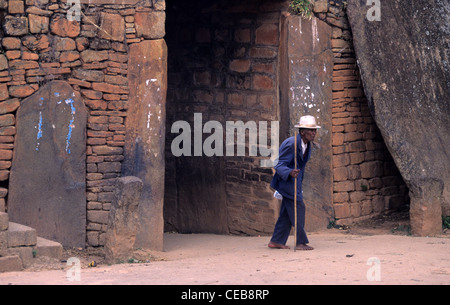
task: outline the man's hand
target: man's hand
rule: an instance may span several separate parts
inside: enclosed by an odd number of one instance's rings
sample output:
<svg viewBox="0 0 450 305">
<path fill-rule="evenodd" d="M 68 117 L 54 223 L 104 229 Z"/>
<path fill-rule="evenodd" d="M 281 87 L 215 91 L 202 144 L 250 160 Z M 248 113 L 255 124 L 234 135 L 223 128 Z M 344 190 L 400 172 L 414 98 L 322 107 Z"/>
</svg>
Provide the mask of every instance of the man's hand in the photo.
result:
<svg viewBox="0 0 450 305">
<path fill-rule="evenodd" d="M 292 177 L 297 178 L 300 172 L 300 169 L 293 169 L 290 173 L 290 174 Z"/>
</svg>

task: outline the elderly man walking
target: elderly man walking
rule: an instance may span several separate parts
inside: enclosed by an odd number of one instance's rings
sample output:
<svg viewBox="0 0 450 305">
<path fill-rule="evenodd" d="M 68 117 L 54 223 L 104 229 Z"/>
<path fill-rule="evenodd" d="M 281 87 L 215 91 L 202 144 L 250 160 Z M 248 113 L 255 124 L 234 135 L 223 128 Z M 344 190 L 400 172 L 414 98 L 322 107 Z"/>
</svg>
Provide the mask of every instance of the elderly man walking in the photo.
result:
<svg viewBox="0 0 450 305">
<path fill-rule="evenodd" d="M 273 235 L 268 245 L 269 248 L 282 249 L 290 249 L 286 244 L 292 227 L 295 223 L 295 214 L 297 214 L 297 224 L 296 241 L 295 250 L 313 250 L 313 247 L 307 245 L 309 242 L 304 228 L 305 220 L 305 206 L 302 195 L 302 181 L 306 164 L 310 158 L 311 152 L 311 144 L 315 137 L 317 129 L 322 127 L 316 125 L 316 120 L 313 116 L 307 115 L 300 118 L 299 124 L 295 125 L 295 128 L 299 128 L 299 133 L 296 140 L 294 136 L 285 140 L 280 147 L 279 152 L 279 160 L 275 167 L 276 172 L 271 183 L 271 187 L 277 191 L 282 197 L 282 202 L 280 210 L 280 214 L 275 226 Z M 297 200 L 297 213 L 295 213 L 295 197 Z M 297 181 L 297 194 L 295 195 L 295 181 Z M 297 162 L 295 162 L 295 156 L 297 156 Z M 297 147 L 294 146 L 297 142 Z M 294 167 L 297 163 L 297 168 Z"/>
</svg>

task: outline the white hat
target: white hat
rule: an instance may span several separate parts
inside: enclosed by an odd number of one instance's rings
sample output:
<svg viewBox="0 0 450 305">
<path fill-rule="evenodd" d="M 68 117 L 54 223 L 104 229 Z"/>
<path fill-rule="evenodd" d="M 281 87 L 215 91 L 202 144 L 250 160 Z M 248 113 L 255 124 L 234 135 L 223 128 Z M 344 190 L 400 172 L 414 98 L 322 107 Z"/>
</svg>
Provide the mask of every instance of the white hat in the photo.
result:
<svg viewBox="0 0 450 305">
<path fill-rule="evenodd" d="M 298 125 L 295 125 L 295 128 L 299 128 L 316 129 L 321 128 L 321 126 L 317 126 L 315 117 L 314 117 L 310 115 L 306 115 L 301 117 Z"/>
</svg>

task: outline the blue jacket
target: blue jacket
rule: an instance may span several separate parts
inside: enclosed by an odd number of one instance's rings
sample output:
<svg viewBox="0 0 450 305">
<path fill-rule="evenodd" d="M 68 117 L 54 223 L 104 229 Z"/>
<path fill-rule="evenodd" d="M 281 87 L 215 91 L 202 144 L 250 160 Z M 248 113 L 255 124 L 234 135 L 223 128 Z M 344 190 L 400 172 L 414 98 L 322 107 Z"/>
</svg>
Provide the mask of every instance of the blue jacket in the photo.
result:
<svg viewBox="0 0 450 305">
<path fill-rule="evenodd" d="M 295 179 L 289 173 L 294 169 L 295 165 L 294 158 L 294 144 L 295 146 L 294 135 L 284 141 L 280 146 L 278 162 L 275 166 L 276 173 L 275 174 L 270 185 L 273 189 L 277 190 L 283 197 L 294 200 L 294 185 Z M 301 143 L 301 137 L 299 133 L 297 136 L 297 168 L 301 170 L 297 180 L 297 201 L 301 201 L 303 199 L 302 194 L 302 183 L 305 167 L 307 162 L 310 158 L 311 150 L 311 143 L 307 144 L 306 156 L 303 158 Z"/>
</svg>

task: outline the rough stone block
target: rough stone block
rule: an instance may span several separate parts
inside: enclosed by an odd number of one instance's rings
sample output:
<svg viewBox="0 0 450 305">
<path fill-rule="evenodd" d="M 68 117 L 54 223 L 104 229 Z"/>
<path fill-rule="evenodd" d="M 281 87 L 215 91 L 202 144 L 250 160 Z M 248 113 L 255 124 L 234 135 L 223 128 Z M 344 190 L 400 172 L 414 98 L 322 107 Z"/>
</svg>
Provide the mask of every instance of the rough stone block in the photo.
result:
<svg viewBox="0 0 450 305">
<path fill-rule="evenodd" d="M 362 201 L 366 199 L 366 193 L 364 192 L 358 191 L 354 191 L 356 192 L 350 192 L 350 201 L 353 202 L 353 203 Z"/>
<path fill-rule="evenodd" d="M 14 255 L 12 256 L 0 257 L 0 272 L 8 272 L 19 271 L 23 270 L 23 266 L 22 261 L 18 255 Z"/>
<path fill-rule="evenodd" d="M 7 35 L 12 36 L 22 36 L 27 34 L 28 32 L 28 18 L 24 17 L 17 17 L 9 15 L 5 17 L 4 26 L 5 31 Z"/>
<path fill-rule="evenodd" d="M 274 82 L 269 76 L 263 75 L 259 75 L 257 74 L 253 76 L 253 81 L 252 86 L 254 90 L 272 90 L 274 86 Z"/>
<path fill-rule="evenodd" d="M 53 38 L 52 47 L 53 47 L 55 51 L 68 51 L 75 50 L 76 46 L 76 45 L 75 41 L 71 38 L 65 38 L 56 36 L 54 37 Z"/>
<path fill-rule="evenodd" d="M 9 92 L 10 96 L 19 98 L 23 98 L 27 97 L 31 95 L 36 91 L 35 86 L 31 85 L 20 85 L 18 86 L 10 86 L 8 90 L 9 90 Z"/>
<path fill-rule="evenodd" d="M 12 256 L 16 255 L 19 256 L 22 262 L 22 265 L 26 268 L 32 264 L 33 258 L 33 250 L 32 246 L 25 246 L 20 247 L 8 248 L 8 252 L 7 250 L 8 255 Z"/>
<path fill-rule="evenodd" d="M 69 37 L 73 38 L 78 36 L 80 33 L 80 24 L 79 22 L 75 20 L 71 21 L 67 19 L 65 15 L 57 15 L 56 17 L 52 19 L 50 25 L 51 31 L 52 33 L 61 37 Z"/>
<path fill-rule="evenodd" d="M 61 244 L 41 237 L 37 237 L 37 243 L 35 247 L 34 248 L 36 252 L 36 257 L 48 257 L 55 258 L 59 260 L 62 258 L 63 254 L 63 248 Z"/>
<path fill-rule="evenodd" d="M 43 33 L 47 33 L 48 32 L 49 24 L 49 19 L 48 17 L 31 14 L 29 14 L 29 22 L 30 32 L 33 34 Z"/>
<path fill-rule="evenodd" d="M 354 183 L 351 181 L 344 181 L 342 182 L 338 182 L 334 183 L 334 191 L 337 192 L 345 192 L 354 191 L 355 187 L 354 188 Z"/>
<path fill-rule="evenodd" d="M 8 61 L 5 55 L 1 54 L 0 55 L 0 71 L 8 69 L 9 65 L 8 66 Z"/>
<path fill-rule="evenodd" d="M 128 90 L 121 86 L 109 84 L 107 83 L 97 83 L 97 82 L 92 84 L 92 89 L 103 92 L 117 94 L 128 94 L 129 92 Z"/>
<path fill-rule="evenodd" d="M 333 203 L 343 203 L 348 202 L 349 198 L 348 192 L 341 192 L 337 193 L 334 193 L 333 196 Z"/>
<path fill-rule="evenodd" d="M 21 43 L 21 42 L 19 38 L 11 37 L 4 37 L 2 40 L 2 45 L 4 48 L 9 50 L 14 49 L 20 49 Z"/>
<path fill-rule="evenodd" d="M 93 149 L 92 147 L 93 153 L 100 155 L 119 155 L 123 153 L 123 148 L 121 147 L 113 147 L 102 145 L 100 146 L 94 146 Z"/>
<path fill-rule="evenodd" d="M 351 217 L 350 205 L 346 203 L 342 203 L 344 204 L 336 204 L 334 205 L 335 213 L 335 217 L 336 219 L 347 218 Z"/>
<path fill-rule="evenodd" d="M 164 11 L 157 11 L 152 13 L 144 12 L 137 12 L 135 15 L 135 21 L 136 33 L 137 37 L 143 37 L 147 39 L 162 39 L 165 35 L 165 22 L 166 16 Z"/>
<path fill-rule="evenodd" d="M 334 181 L 343 181 L 347 180 L 348 176 L 348 169 L 345 167 L 338 167 L 333 169 L 333 173 Z"/>
<path fill-rule="evenodd" d="M 333 155 L 333 166 L 336 167 L 342 167 L 346 166 L 350 164 L 350 158 L 348 154 L 340 154 L 338 155 Z"/>
<path fill-rule="evenodd" d="M 8 200 L 8 213 L 11 220 L 37 229 L 42 237 L 57 241 L 66 246 L 85 247 L 86 199 L 86 134 L 87 112 L 80 94 L 72 89 L 66 81 L 53 81 L 48 83 L 32 96 L 22 101 L 16 117 L 17 122 L 17 131 L 15 145 L 15 157 L 11 167 Z"/>
<path fill-rule="evenodd" d="M 60 53 L 59 61 L 63 63 L 64 62 L 72 62 L 79 59 L 80 58 L 80 54 L 76 51 L 65 51 Z"/>
<path fill-rule="evenodd" d="M 15 123 L 15 118 L 13 114 L 6 114 L 4 115 L 0 115 L 0 127 L 14 125 Z"/>
<path fill-rule="evenodd" d="M 9 94 L 7 85 L 4 83 L 0 83 L 0 101 L 5 100 L 9 98 Z"/>
<path fill-rule="evenodd" d="M 106 50 L 100 51 L 90 50 L 86 50 L 82 52 L 81 53 L 81 57 L 82 61 L 86 63 L 93 62 L 100 62 L 109 59 L 109 55 L 107 51 Z"/>
<path fill-rule="evenodd" d="M 109 213 L 108 211 L 104 211 L 92 210 L 87 212 L 87 220 L 90 222 L 98 223 L 103 224 L 108 224 L 108 217 Z"/>
<path fill-rule="evenodd" d="M 13 247 L 32 246 L 36 245 L 37 237 L 35 229 L 22 225 L 10 221 L 8 231 L 8 247 Z"/>
<path fill-rule="evenodd" d="M 122 260 L 126 260 L 130 258 L 135 248 L 135 241 L 139 226 L 139 217 L 138 210 L 143 184 L 142 180 L 136 177 L 127 176 L 117 179 L 115 194 L 115 198 L 112 204 L 110 213 L 105 247 L 106 261 L 112 263 Z"/>
<path fill-rule="evenodd" d="M 314 2 L 314 12 L 317 13 L 326 13 L 328 10 L 328 1 L 326 0 L 322 0 Z"/>
<path fill-rule="evenodd" d="M 107 39 L 120 42 L 124 41 L 125 37 L 125 23 L 124 19 L 121 15 L 117 14 L 101 13 L 101 19 L 100 26 L 101 30 L 98 31 L 98 37 L 102 39 Z"/>
<path fill-rule="evenodd" d="M 368 179 L 376 177 L 381 177 L 383 174 L 383 165 L 381 161 L 369 161 L 371 162 L 367 162 L 360 164 L 361 173 L 361 177 L 365 179 Z"/>
<path fill-rule="evenodd" d="M 279 42 L 279 29 L 277 24 L 262 24 L 261 26 L 256 29 L 255 34 L 256 35 L 255 42 L 256 44 L 267 45 L 277 45 Z"/>
<path fill-rule="evenodd" d="M 22 14 L 25 12 L 24 9 L 24 3 L 23 1 L 15 0 L 9 0 L 8 6 L 8 10 L 9 14 Z"/>
</svg>

